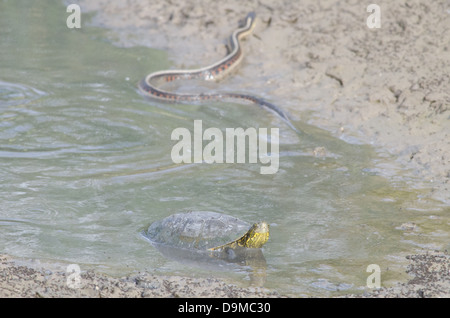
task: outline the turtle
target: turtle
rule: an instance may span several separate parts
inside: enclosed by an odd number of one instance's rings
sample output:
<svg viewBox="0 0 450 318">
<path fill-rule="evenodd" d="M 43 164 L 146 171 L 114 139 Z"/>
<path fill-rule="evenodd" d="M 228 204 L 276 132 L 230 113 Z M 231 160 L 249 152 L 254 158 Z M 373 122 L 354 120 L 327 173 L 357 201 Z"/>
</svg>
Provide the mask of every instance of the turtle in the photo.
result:
<svg viewBox="0 0 450 318">
<path fill-rule="evenodd" d="M 266 243 L 269 237 L 269 225 L 265 222 L 259 222 L 252 225 L 237 218 L 229 215 L 215 212 L 204 211 L 196 212 L 190 212 L 173 214 L 161 220 L 155 222 L 150 225 L 144 235 L 153 243 L 166 245 L 178 248 L 213 251 L 218 252 L 242 249 L 259 249 Z"/>
</svg>

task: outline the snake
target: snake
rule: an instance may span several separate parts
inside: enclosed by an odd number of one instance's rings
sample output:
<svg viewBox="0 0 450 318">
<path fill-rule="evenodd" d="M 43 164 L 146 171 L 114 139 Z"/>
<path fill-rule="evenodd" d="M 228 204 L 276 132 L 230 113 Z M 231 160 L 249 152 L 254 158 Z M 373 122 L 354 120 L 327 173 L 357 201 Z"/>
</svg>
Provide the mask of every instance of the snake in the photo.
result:
<svg viewBox="0 0 450 318">
<path fill-rule="evenodd" d="M 228 49 L 228 53 L 224 58 L 213 64 L 202 68 L 186 70 L 168 70 L 158 71 L 151 73 L 141 80 L 138 85 L 139 89 L 144 95 L 157 100 L 169 102 L 182 103 L 196 102 L 215 101 L 229 99 L 252 103 L 265 108 L 275 113 L 289 125 L 293 129 L 298 132 L 289 119 L 287 115 L 282 109 L 271 103 L 261 98 L 252 95 L 237 93 L 202 93 L 196 94 L 176 93 L 164 90 L 153 83 L 167 83 L 179 80 L 183 80 L 198 79 L 208 81 L 216 81 L 221 79 L 227 75 L 239 65 L 243 59 L 244 55 L 241 46 L 241 40 L 252 32 L 255 26 L 256 16 L 255 12 L 250 12 L 244 19 L 240 21 L 239 26 L 232 34 L 229 39 Z"/>
</svg>

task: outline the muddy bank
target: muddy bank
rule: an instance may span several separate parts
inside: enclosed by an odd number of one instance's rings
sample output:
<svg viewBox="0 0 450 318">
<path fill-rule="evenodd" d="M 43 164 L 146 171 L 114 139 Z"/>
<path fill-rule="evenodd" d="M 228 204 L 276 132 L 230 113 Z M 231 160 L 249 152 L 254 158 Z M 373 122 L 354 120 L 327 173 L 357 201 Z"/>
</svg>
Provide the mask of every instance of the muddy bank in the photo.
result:
<svg viewBox="0 0 450 318">
<path fill-rule="evenodd" d="M 402 283 L 390 288 L 382 288 L 361 294 L 363 295 L 350 295 L 346 297 L 384 298 L 446 298 L 450 297 L 450 257 L 449 253 L 431 252 L 429 253 L 406 256 L 409 262 L 405 272 L 414 277 L 406 283 Z"/>
<path fill-rule="evenodd" d="M 142 45 L 167 51 L 176 68 L 189 68 L 208 65 L 226 54 L 225 41 L 240 19 L 250 11 L 256 11 L 258 23 L 253 35 L 245 43 L 245 59 L 235 76 L 226 79 L 227 88 L 247 91 L 270 100 L 291 114 L 294 118 L 322 128 L 345 140 L 371 144 L 381 153 L 390 157 L 396 166 L 393 171 L 380 172 L 396 181 L 398 172 L 412 188 L 426 188 L 430 197 L 450 204 L 449 188 L 450 170 L 450 94 L 448 90 L 450 83 L 450 24 L 450 7 L 447 1 L 424 2 L 419 0 L 397 1 L 378 1 L 381 11 L 381 28 L 369 28 L 366 22 L 369 15 L 366 4 L 355 1 L 275 1 L 255 0 L 243 2 L 236 0 L 222 2 L 202 0 L 180 1 L 107 1 L 92 1 L 79 1 L 83 11 L 96 11 L 91 23 L 111 29 L 111 40 L 121 46 Z"/>
<path fill-rule="evenodd" d="M 74 277 L 74 271 L 67 271 L 67 265 L 57 264 L 43 264 L 31 266 L 5 255 L 0 255 L 0 297 L 23 297 L 27 298 L 68 297 L 99 297 L 103 298 L 128 297 L 211 297 L 218 298 L 255 297 L 259 298 L 274 297 L 284 297 L 277 292 L 261 288 L 241 288 L 213 278 L 196 278 L 173 276 L 163 276 L 144 273 L 118 278 L 105 275 L 95 271 L 81 272 L 79 278 Z M 368 290 L 361 295 L 349 295 L 345 297 L 405 297 L 412 298 L 450 297 L 450 255 L 446 253 L 432 252 L 431 253 L 408 256 L 409 264 L 405 270 L 412 277 L 409 281 L 390 288 L 382 288 L 374 291 Z"/>
<path fill-rule="evenodd" d="M 379 2 L 382 9 L 381 29 L 369 29 L 365 23 L 367 16 L 366 7 L 354 1 L 342 2 L 335 1 L 277 2 L 270 1 L 226 2 L 199 1 L 173 2 L 169 5 L 164 1 L 98 1 L 80 2 L 83 11 L 98 10 L 91 23 L 111 29 L 111 40 L 122 46 L 143 45 L 168 51 L 175 68 L 187 68 L 208 65 L 225 55 L 225 40 L 236 26 L 237 21 L 249 11 L 256 11 L 260 20 L 254 34 L 245 43 L 246 58 L 235 76 L 226 79 L 229 89 L 244 90 L 272 101 L 290 113 L 294 119 L 318 126 L 345 140 L 372 144 L 378 151 L 391 157 L 402 173 L 402 179 L 413 187 L 428 189 L 428 197 L 438 199 L 449 205 L 448 187 L 450 161 L 449 115 L 449 82 L 450 57 L 448 45 L 450 41 L 448 4 L 442 0 L 428 4 L 417 1 Z M 67 283 L 68 275 L 65 267 L 59 269 L 24 266 L 6 257 L 1 257 L 0 296 L 7 297 L 263 297 L 280 295 L 266 290 L 240 288 L 215 279 L 155 276 L 147 273 L 120 278 L 110 277 L 94 271 L 81 272 L 79 288 L 70 288 Z M 377 290 L 363 295 L 369 297 L 449 297 L 448 255 L 441 256 L 426 254 L 410 256 L 412 280 L 394 288 Z M 382 175 L 396 180 L 396 175 L 390 172 Z"/>
<path fill-rule="evenodd" d="M 78 277 L 76 269 L 68 268 L 68 264 L 36 264 L 31 266 L 29 262 L 25 263 L 5 255 L 0 255 L 0 297 L 46 298 L 51 297 L 98 297 L 102 298 L 117 297 L 123 298 L 150 297 L 211 297 L 215 298 L 234 297 L 281 297 L 278 293 L 261 288 L 241 288 L 214 278 L 195 278 L 175 276 L 164 276 L 145 273 L 118 278 L 102 274 L 96 271 L 80 271 Z"/>
</svg>

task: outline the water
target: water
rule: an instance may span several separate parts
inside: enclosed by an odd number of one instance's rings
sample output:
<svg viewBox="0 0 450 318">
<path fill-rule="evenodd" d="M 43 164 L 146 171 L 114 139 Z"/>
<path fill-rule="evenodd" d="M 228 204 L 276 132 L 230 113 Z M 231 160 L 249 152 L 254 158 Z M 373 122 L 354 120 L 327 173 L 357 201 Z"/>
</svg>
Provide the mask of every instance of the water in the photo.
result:
<svg viewBox="0 0 450 318">
<path fill-rule="evenodd" d="M 316 128 L 297 122 L 296 126 L 309 133 L 300 137 L 276 117 L 255 107 L 226 103 L 214 103 L 206 105 L 175 105 L 152 102 L 138 94 L 136 83 L 149 72 L 169 67 L 165 53 L 147 48 L 119 48 L 111 44 L 103 30 L 85 26 L 76 31 L 66 28 L 67 14 L 63 5 L 52 1 L 1 1 L 0 9 L 0 252 L 23 258 L 36 258 L 79 264 L 82 268 L 94 268 L 107 273 L 120 276 L 143 270 L 155 273 L 220 277 L 241 286 L 251 285 L 250 270 L 245 267 L 224 271 L 199 269 L 165 257 L 139 235 L 151 222 L 177 212 L 193 210 L 223 212 L 247 221 L 266 220 L 271 226 L 271 236 L 263 251 L 267 264 L 265 286 L 293 296 L 311 295 L 322 296 L 359 291 L 366 285 L 368 264 L 377 264 L 381 266 L 383 286 L 403 278 L 399 265 L 404 264 L 403 256 L 424 249 L 448 247 L 448 206 L 424 199 L 421 190 L 408 189 L 402 179 L 402 173 L 388 156 L 377 154 L 370 146 L 346 143 Z M 204 164 L 174 165 L 170 156 L 174 142 L 169 138 L 176 127 L 192 128 L 195 119 L 202 119 L 204 128 L 280 127 L 280 169 L 275 175 L 260 175 L 260 164 Z M 415 222 L 415 230 L 405 230 L 400 227 L 404 222 Z M 325 156 L 315 156 L 313 150 L 323 146 L 327 151 Z M 384 175 L 398 181 L 391 183 Z"/>
</svg>

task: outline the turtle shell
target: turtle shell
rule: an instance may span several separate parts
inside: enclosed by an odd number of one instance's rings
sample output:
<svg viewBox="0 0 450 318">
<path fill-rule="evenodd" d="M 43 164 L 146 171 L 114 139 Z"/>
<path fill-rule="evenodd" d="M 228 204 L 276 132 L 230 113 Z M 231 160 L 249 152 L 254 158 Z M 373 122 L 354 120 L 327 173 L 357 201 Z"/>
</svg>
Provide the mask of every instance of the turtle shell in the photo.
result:
<svg viewBox="0 0 450 318">
<path fill-rule="evenodd" d="M 144 235 L 152 242 L 158 244 L 162 244 L 180 248 L 204 250 L 226 244 L 242 237 L 252 225 L 229 215 L 213 212 L 190 212 L 174 214 L 151 224 Z"/>
</svg>

